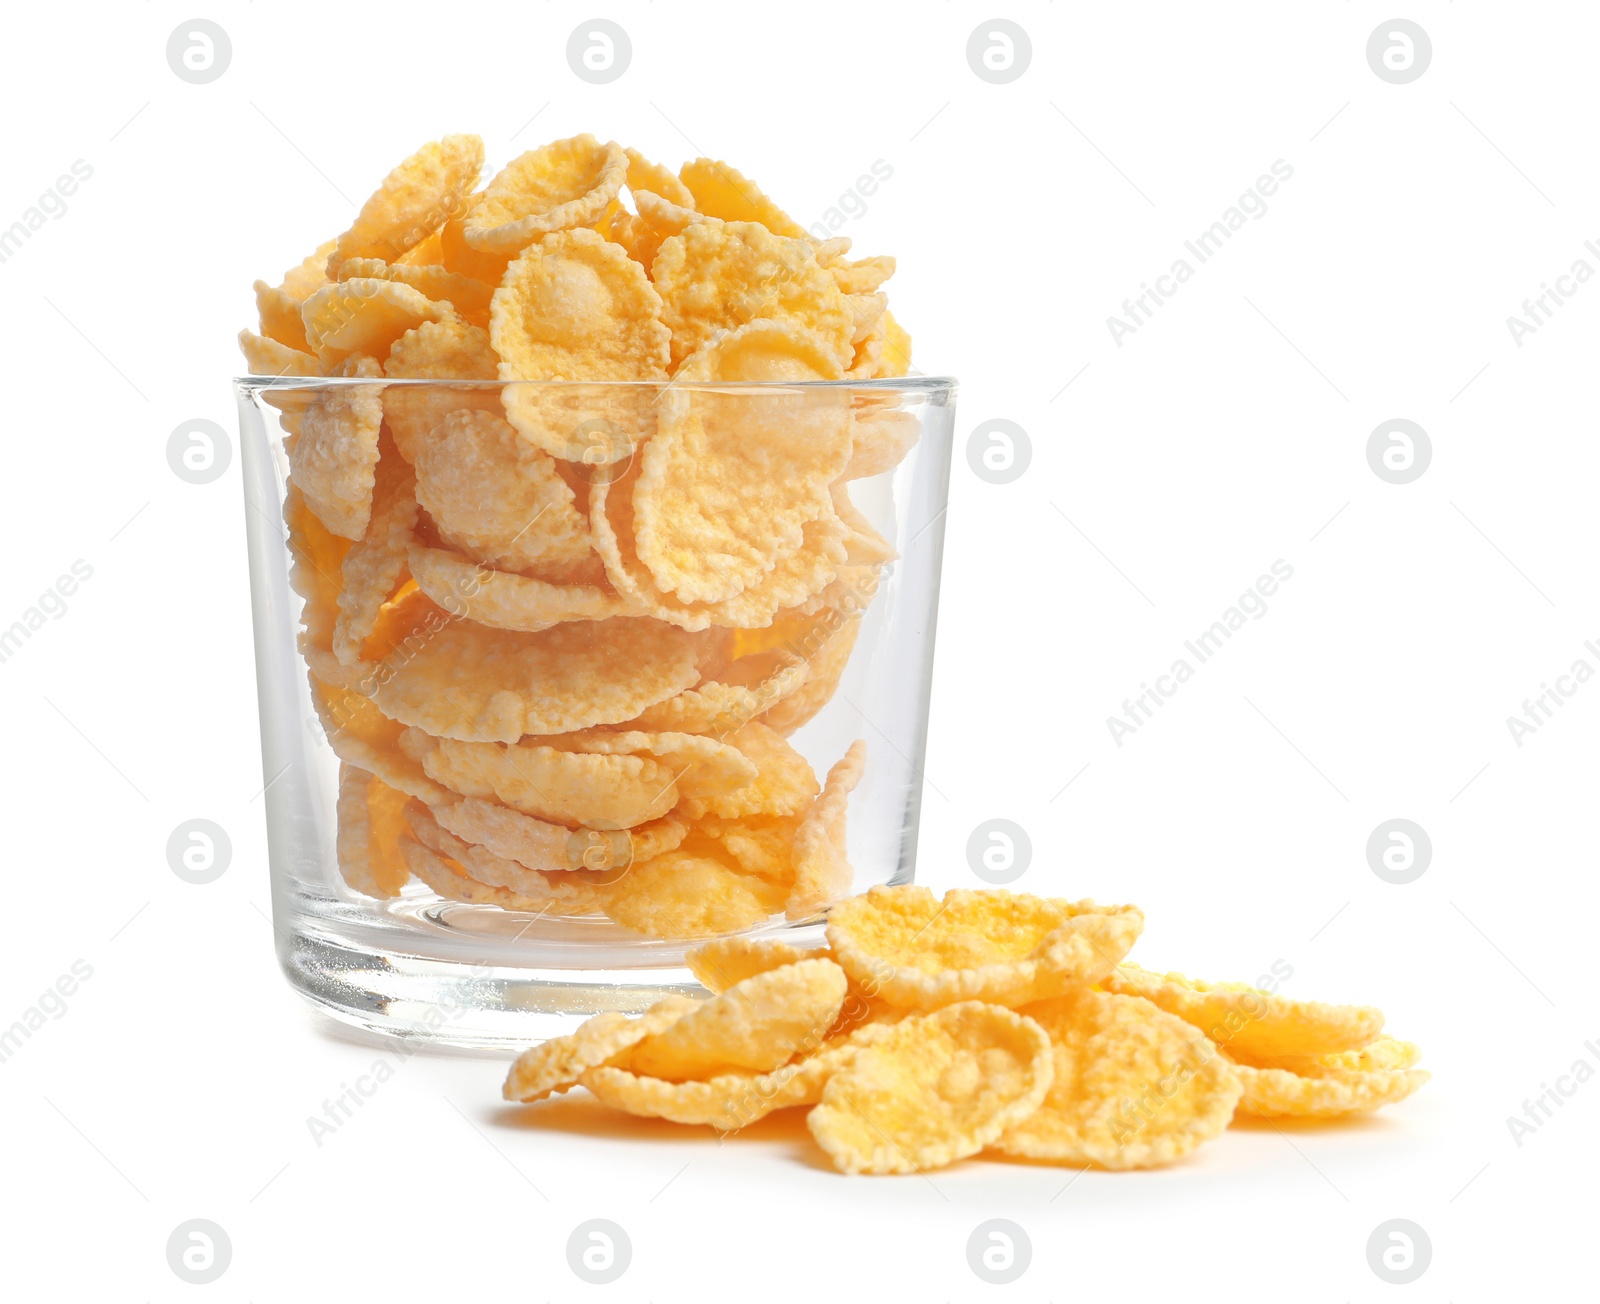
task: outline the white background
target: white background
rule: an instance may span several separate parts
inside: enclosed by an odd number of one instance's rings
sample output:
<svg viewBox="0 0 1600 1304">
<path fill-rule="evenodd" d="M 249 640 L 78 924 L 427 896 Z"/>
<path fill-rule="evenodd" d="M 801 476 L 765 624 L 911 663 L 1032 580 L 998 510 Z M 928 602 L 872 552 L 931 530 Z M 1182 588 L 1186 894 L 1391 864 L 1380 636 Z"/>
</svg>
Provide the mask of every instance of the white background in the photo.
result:
<svg viewBox="0 0 1600 1304">
<path fill-rule="evenodd" d="M 1599 1083 L 1588 1082 L 1519 1147 L 1505 1121 L 1600 1041 L 1593 973 L 1597 682 L 1517 747 L 1504 722 L 1600 638 L 1594 578 L 1594 365 L 1600 286 L 1588 285 L 1518 348 L 1505 320 L 1600 237 L 1590 8 L 1415 3 L 1434 55 L 1419 81 L 1387 85 L 1364 57 L 1387 3 L 1139 6 L 912 4 L 208 4 L 234 44 L 229 71 L 206 87 L 178 80 L 163 50 L 190 6 L 7 6 L 0 75 L 7 132 L 0 227 L 18 218 L 78 158 L 94 175 L 0 272 L 7 411 L 2 626 L 81 557 L 94 575 L 1 669 L 11 921 L 0 962 L 0 1026 L 82 958 L 94 975 L 0 1070 L 5 1127 L 4 1293 L 15 1299 L 814 1299 L 1249 1298 L 1463 1300 L 1543 1297 L 1588 1281 Z M 427 138 L 479 130 L 494 162 L 584 129 L 673 163 L 702 153 L 733 160 L 808 225 L 879 158 L 894 174 L 843 233 L 900 261 L 890 294 L 923 369 L 961 377 L 958 437 L 999 416 L 1030 432 L 1033 462 L 1012 485 L 983 484 L 960 459 L 953 478 L 919 879 L 976 886 L 963 848 L 980 820 L 1009 817 L 1031 832 L 1035 860 L 1018 888 L 1142 904 L 1145 963 L 1246 980 L 1283 958 L 1292 995 L 1380 1003 L 1436 1075 L 1426 1092 L 1382 1116 L 1335 1129 L 1239 1128 L 1169 1172 L 1105 1175 L 977 1161 L 923 1177 L 845 1180 L 828 1170 L 795 1117 L 770 1120 L 735 1139 L 601 1115 L 577 1097 L 521 1120 L 498 1105 L 501 1060 L 418 1056 L 319 1148 L 304 1121 L 382 1056 L 302 1009 L 272 959 L 239 471 L 194 487 L 167 469 L 167 435 L 195 416 L 232 426 L 233 334 L 252 319 L 251 291 L 337 231 L 389 167 Z M 1105 720 L 1280 557 L 1295 573 L 1247 627 L 1119 748 Z M 1268 207 L 1119 348 L 1105 321 L 1280 158 L 1295 169 Z M 580 83 L 565 63 L 567 34 L 599 12 L 627 27 L 634 61 L 613 85 Z M 209 887 L 180 883 L 163 854 L 172 827 L 200 815 L 232 833 L 232 868 Z M 582 1284 L 566 1267 L 567 1233 L 589 1216 L 623 1225 L 634 1261 L 615 1286 Z M 1011 85 L 987 85 L 966 64 L 968 34 L 1000 11 L 1032 35 L 1032 65 Z M 175 1225 L 200 1216 L 226 1228 L 234 1261 L 214 1286 L 179 1283 L 163 1249 Z M 1410 1287 L 1381 1283 L 1365 1262 L 1368 1233 L 1398 1216 L 1427 1230 L 1433 1265 Z M 1368 869 L 1366 837 L 1393 816 L 1427 828 L 1434 860 L 1418 882 L 1394 887 Z M 1413 484 L 1386 484 L 1366 464 L 1368 433 L 1394 416 L 1426 428 L 1434 458 Z M 1027 1230 L 1033 1266 L 1006 1288 L 968 1271 L 966 1237 L 993 1216 Z"/>
</svg>

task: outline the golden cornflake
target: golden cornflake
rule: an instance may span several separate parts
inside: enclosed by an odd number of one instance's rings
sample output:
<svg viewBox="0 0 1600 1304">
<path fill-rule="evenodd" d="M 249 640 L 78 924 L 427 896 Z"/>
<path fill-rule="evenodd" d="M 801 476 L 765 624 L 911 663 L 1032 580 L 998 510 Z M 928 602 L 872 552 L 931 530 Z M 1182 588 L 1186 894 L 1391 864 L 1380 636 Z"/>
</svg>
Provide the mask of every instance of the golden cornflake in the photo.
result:
<svg viewBox="0 0 1600 1304">
<path fill-rule="evenodd" d="M 610 830 L 577 830 L 535 818 L 494 802 L 471 797 L 433 808 L 433 816 L 441 827 L 467 843 L 479 845 L 496 855 L 542 873 L 582 870 L 609 871 L 650 859 L 680 845 L 689 829 L 686 823 L 670 815 L 635 827 Z"/>
<path fill-rule="evenodd" d="M 693 206 L 701 213 L 727 221 L 758 223 L 776 235 L 805 238 L 806 232 L 759 189 L 756 184 L 728 163 L 700 157 L 682 166 L 678 178 L 693 197 Z"/>
<path fill-rule="evenodd" d="M 363 206 L 352 226 L 341 235 L 326 261 L 326 276 L 335 277 L 341 264 L 352 258 L 377 258 L 392 262 L 439 228 L 458 210 L 476 183 L 484 162 L 484 146 L 477 135 L 457 134 L 427 144 L 396 167 Z"/>
<path fill-rule="evenodd" d="M 1330 1118 L 1355 1113 L 1369 1112 L 1404 1099 L 1422 1087 L 1432 1075 L 1421 1069 L 1330 1070 L 1317 1076 L 1305 1076 L 1283 1069 L 1264 1069 L 1240 1064 L 1234 1067 L 1244 1088 L 1238 1107 L 1240 1113 L 1268 1117 Z"/>
<path fill-rule="evenodd" d="M 371 513 L 365 533 L 345 554 L 342 566 L 342 589 L 337 598 L 338 614 L 333 631 L 331 649 L 342 664 L 353 665 L 360 659 L 362 644 L 375 628 L 381 607 L 395 592 L 406 566 L 408 548 L 417 513 L 412 471 L 389 440 L 381 439 Z"/>
<path fill-rule="evenodd" d="M 379 360 L 386 358 L 392 345 L 404 334 L 425 322 L 448 319 L 452 309 L 427 299 L 421 292 L 398 281 L 369 278 L 359 278 L 327 285 L 312 295 L 302 307 L 307 344 L 326 366 L 333 367 L 352 354 L 363 354 Z"/>
<path fill-rule="evenodd" d="M 1236 1043 L 1230 1046 L 1229 1054 L 1239 1062 L 1260 1068 L 1282 1069 L 1305 1076 L 1318 1076 L 1336 1072 L 1410 1069 L 1420 1061 L 1421 1051 L 1416 1044 L 1384 1035 L 1360 1049 L 1317 1055 L 1288 1056 L 1275 1058 L 1253 1057 L 1243 1053 Z"/>
<path fill-rule="evenodd" d="M 435 322 L 426 322 L 398 338 L 389 353 L 384 372 L 390 378 L 434 381 L 461 380 L 494 381 L 498 376 L 498 363 L 485 330 L 457 317 Z M 499 387 L 438 384 L 386 386 L 383 393 L 384 415 L 402 456 L 413 463 L 429 438 L 451 412 L 462 410 L 502 413 Z"/>
<path fill-rule="evenodd" d="M 687 938 L 709 937 L 745 930 L 765 920 L 782 907 L 782 891 L 758 877 L 745 874 L 710 848 L 681 846 L 651 860 L 636 864 L 608 892 L 602 907 L 609 918 L 627 928 L 649 936 Z"/>
<path fill-rule="evenodd" d="M 615 142 L 602 145 L 591 135 L 583 134 L 524 153 L 507 165 L 491 182 L 468 213 L 462 232 L 467 244 L 482 252 L 515 253 L 542 235 L 590 225 L 602 217 L 627 178 L 629 159 Z"/>
<path fill-rule="evenodd" d="M 627 146 L 624 151 L 628 160 L 626 178 L 627 188 L 637 196 L 638 192 L 649 192 L 675 205 L 693 210 L 695 201 L 689 190 L 671 170 L 650 160 L 639 151 Z"/>
<path fill-rule="evenodd" d="M 508 571 L 580 563 L 592 555 L 587 522 L 575 505 L 575 495 L 549 456 L 525 442 L 504 418 L 486 411 L 451 412 L 415 453 L 417 499 L 433 521 L 441 538 L 475 559 Z"/>
<path fill-rule="evenodd" d="M 754 763 L 759 773 L 751 782 L 729 793 L 687 799 L 684 805 L 685 813 L 696 818 L 709 814 L 734 819 L 752 815 L 798 815 L 803 813 L 819 790 L 814 772 L 806 759 L 777 733 L 753 720 L 725 739 Z"/>
<path fill-rule="evenodd" d="M 356 766 L 341 763 L 337 804 L 338 829 L 336 846 L 338 865 L 347 885 L 366 896 L 384 898 L 396 896 L 411 876 L 400 850 L 399 842 L 407 827 L 403 813 L 409 797 Z"/>
<path fill-rule="evenodd" d="M 356 278 L 393 280 L 411 286 L 431 301 L 450 305 L 459 316 L 486 331 L 494 286 L 450 271 L 441 265 L 397 263 L 387 263 L 379 259 L 353 258 L 339 266 L 337 280 L 344 281 Z"/>
<path fill-rule="evenodd" d="M 1036 1022 L 999 1006 L 969 1001 L 900 1022 L 831 1077 L 806 1122 L 813 1136 L 842 1172 L 905 1173 L 943 1166 L 977 1153 L 1037 1110 L 1052 1082 L 1052 1043 Z"/>
<path fill-rule="evenodd" d="M 994 1146 L 1002 1152 L 1035 1160 L 1118 1169 L 1149 1167 L 1169 1163 L 1222 1133 L 1229 1124 L 1241 1094 L 1240 1080 L 1225 1055 L 1194 1027 L 1139 998 L 1080 989 L 1072 994 L 1023 1007 L 1021 1011 L 1045 1029 L 1053 1045 L 1053 1083 L 1037 1111 L 1007 1131 Z"/>
<path fill-rule="evenodd" d="M 780 557 L 774 566 L 754 584 L 725 601 L 713 603 L 686 602 L 660 590 L 634 550 L 633 488 L 637 473 L 637 462 L 622 477 L 609 483 L 596 482 L 590 488 L 590 527 L 593 544 L 605 567 L 607 577 L 621 595 L 652 617 L 695 632 L 713 626 L 747 629 L 769 626 L 779 611 L 799 605 L 826 587 L 837 575 L 845 556 L 845 528 L 831 507 L 802 527 L 801 547 Z"/>
<path fill-rule="evenodd" d="M 504 1099 L 529 1103 L 568 1089 L 589 1069 L 600 1067 L 642 1039 L 663 1031 L 697 1007 L 692 998 L 671 996 L 656 1003 L 636 1019 L 614 1011 L 593 1017 L 574 1033 L 544 1042 L 523 1053 L 513 1064 L 502 1087 Z"/>
<path fill-rule="evenodd" d="M 542 872 L 529 869 L 455 837 L 438 825 L 429 807 L 412 800 L 404 813 L 415 839 L 401 842 L 413 874 L 442 896 L 472 904 L 483 904 L 540 915 L 578 916 L 598 914 L 617 873 L 593 873 L 580 871 Z"/>
<path fill-rule="evenodd" d="M 1381 1009 L 1293 1000 L 1243 984 L 1201 982 L 1177 973 L 1159 974 L 1131 964 L 1121 964 L 1103 980 L 1107 990 L 1142 997 L 1199 1028 L 1231 1055 L 1255 1058 L 1321 1054 L 1360 1048 L 1377 1037 L 1385 1022 Z"/>
<path fill-rule="evenodd" d="M 842 369 L 852 360 L 853 315 L 830 274 L 818 265 L 809 242 L 774 235 L 768 228 L 744 220 L 693 224 L 663 242 L 650 270 L 662 302 L 661 319 L 671 331 L 671 361 L 674 368 L 722 332 L 765 317 L 802 327 L 818 335 Z"/>
<path fill-rule="evenodd" d="M 391 787 L 430 803 L 448 800 L 451 793 L 428 777 L 419 763 L 404 753 L 399 745 L 403 728 L 387 718 L 361 693 L 327 683 L 310 674 L 311 699 L 333 751 L 340 759 L 375 775 Z"/>
<path fill-rule="evenodd" d="M 411 574 L 418 584 L 437 604 L 461 618 L 498 629 L 537 632 L 567 621 L 597 621 L 620 615 L 634 614 L 632 607 L 605 589 L 584 585 L 554 584 L 513 573 L 503 572 L 449 551 L 412 543 L 409 554 Z"/>
<path fill-rule="evenodd" d="M 686 955 L 686 965 L 701 984 L 714 993 L 724 992 L 745 979 L 808 958 L 806 953 L 776 938 L 751 938 L 731 937 L 700 944 Z"/>
<path fill-rule="evenodd" d="M 852 452 L 842 479 L 853 480 L 878 475 L 893 469 L 905 457 L 920 435 L 920 424 L 912 413 L 896 410 L 871 409 L 852 413 Z"/>
<path fill-rule="evenodd" d="M 626 720 L 693 683 L 697 675 L 694 643 L 678 631 L 648 620 L 618 619 L 561 625 L 533 634 L 496 630 L 462 621 L 452 622 L 413 648 L 409 641 L 388 656 L 374 700 L 392 718 L 442 738 L 513 742 L 525 735 L 558 733 Z"/>
<path fill-rule="evenodd" d="M 849 797 L 865 769 L 867 753 L 865 740 L 856 740 L 843 758 L 830 769 L 823 789 L 800 824 L 794 839 L 794 882 L 785 906 L 789 920 L 804 920 L 841 898 L 850 886 L 853 874 L 846 843 L 846 813 Z"/>
<path fill-rule="evenodd" d="M 888 1036 L 888 1025 L 870 1025 L 823 1043 L 815 1053 L 782 1066 L 766 1074 L 725 1074 L 702 1081 L 674 1082 L 638 1075 L 620 1067 L 604 1067 L 587 1071 L 580 1080 L 602 1103 L 637 1115 L 664 1118 L 678 1123 L 708 1125 L 723 1131 L 736 1131 L 779 1109 L 816 1103 L 830 1077 L 852 1062 L 864 1048 Z"/>
<path fill-rule="evenodd" d="M 905 1008 L 933 1009 L 959 1001 L 979 999 L 1015 1007 L 1103 979 L 1125 955 L 1142 930 L 1143 914 L 1133 906 L 1102 906 L 1090 901 L 1071 902 L 1027 895 L 951 889 L 940 902 L 926 887 L 876 887 L 833 908 L 826 931 L 838 962 L 863 992 Z"/>
<path fill-rule="evenodd" d="M 767 1072 L 786 1062 L 803 1047 L 818 1045 L 837 1016 L 848 988 L 840 967 L 826 959 L 810 959 L 755 974 L 705 1002 L 664 1031 L 647 1036 L 633 1047 L 622 1066 L 638 1074 L 674 1081 L 709 1077 L 728 1072 Z"/>
<path fill-rule="evenodd" d="M 847 396 L 835 390 L 734 393 L 699 391 L 683 386 L 663 396 L 659 433 L 645 447 L 633 499 L 636 551 L 659 589 L 687 603 L 727 601 L 752 586 L 802 543 L 804 526 L 829 509 L 829 485 L 844 469 L 852 450 Z M 684 363 L 676 378 L 685 383 L 724 381 L 799 381 L 837 379 L 841 371 L 818 336 L 794 325 L 762 320 L 722 335 Z"/>
<path fill-rule="evenodd" d="M 421 758 L 426 774 L 462 796 L 496 800 L 519 811 L 550 822 L 608 830 L 625 829 L 662 817 L 676 804 L 677 792 L 672 768 L 646 756 L 575 753 L 544 746 L 524 747 L 434 739 Z"/>
<path fill-rule="evenodd" d="M 351 540 L 363 538 L 370 518 L 383 412 L 380 385 L 351 385 L 317 392 L 306 408 L 301 431 L 290 454 L 290 474 L 314 514 L 334 533 Z M 340 378 L 373 378 L 381 373 L 373 358 L 357 355 L 347 360 L 339 370 Z"/>
</svg>

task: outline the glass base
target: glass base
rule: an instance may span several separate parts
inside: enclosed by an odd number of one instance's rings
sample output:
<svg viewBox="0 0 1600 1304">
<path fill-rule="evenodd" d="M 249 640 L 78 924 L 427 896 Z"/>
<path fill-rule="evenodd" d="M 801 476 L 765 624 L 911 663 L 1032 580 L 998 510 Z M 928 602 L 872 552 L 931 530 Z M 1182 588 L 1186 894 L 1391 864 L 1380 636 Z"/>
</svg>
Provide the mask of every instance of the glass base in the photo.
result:
<svg viewBox="0 0 1600 1304">
<path fill-rule="evenodd" d="M 690 943 L 641 944 L 637 938 L 600 920 L 542 918 L 441 901 L 431 894 L 408 894 L 386 904 L 385 915 L 409 934 L 409 947 L 397 947 L 395 937 L 371 926 L 370 903 L 364 903 L 363 921 L 341 929 L 339 903 L 321 900 L 315 927 L 279 930 L 279 960 L 291 985 L 317 1009 L 341 1022 L 377 1034 L 442 1046 L 515 1050 L 574 1031 L 588 1017 L 603 1012 L 639 1013 L 667 995 L 708 996 L 683 961 Z M 773 928 L 769 933 L 803 949 L 823 944 L 821 924 Z"/>
</svg>

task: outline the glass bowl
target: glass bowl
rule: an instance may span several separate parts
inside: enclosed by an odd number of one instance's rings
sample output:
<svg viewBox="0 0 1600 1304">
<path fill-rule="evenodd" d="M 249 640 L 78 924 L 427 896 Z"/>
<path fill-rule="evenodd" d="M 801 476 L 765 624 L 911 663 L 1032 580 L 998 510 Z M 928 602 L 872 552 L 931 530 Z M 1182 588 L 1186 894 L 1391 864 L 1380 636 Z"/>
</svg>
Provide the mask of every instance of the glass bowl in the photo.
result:
<svg viewBox="0 0 1600 1304">
<path fill-rule="evenodd" d="M 700 993 L 684 953 L 707 936 L 737 932 L 814 945 L 831 898 L 913 878 L 956 388 L 949 378 L 750 384 L 464 382 L 242 377 L 237 382 L 274 921 L 278 956 L 291 985 L 324 1012 L 373 1031 L 460 1045 L 518 1046 L 566 1032 L 597 1011 L 639 1012 L 666 993 Z M 376 443 L 376 468 L 363 480 L 348 441 Z"/>
</svg>

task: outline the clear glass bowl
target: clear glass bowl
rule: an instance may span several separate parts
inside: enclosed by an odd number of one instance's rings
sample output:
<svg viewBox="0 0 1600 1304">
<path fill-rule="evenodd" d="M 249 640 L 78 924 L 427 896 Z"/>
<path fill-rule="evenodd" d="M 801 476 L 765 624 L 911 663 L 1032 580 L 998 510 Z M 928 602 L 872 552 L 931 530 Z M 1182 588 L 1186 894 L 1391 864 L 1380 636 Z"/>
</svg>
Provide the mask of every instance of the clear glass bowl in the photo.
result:
<svg viewBox="0 0 1600 1304">
<path fill-rule="evenodd" d="M 867 764 L 848 805 L 849 892 L 913 879 L 956 386 L 949 378 L 710 385 L 379 381 L 245 377 L 237 381 L 275 933 L 279 958 L 291 985 L 327 1014 L 370 1030 L 463 1045 L 521 1045 L 566 1032 L 597 1011 L 639 1012 L 664 994 L 700 992 L 683 959 L 698 938 L 649 936 L 557 901 L 509 909 L 442 895 L 416 878 L 387 898 L 354 891 L 341 871 L 337 837 L 341 752 L 355 761 L 337 709 L 332 740 L 313 700 L 307 659 L 369 700 L 356 706 L 416 724 L 416 698 L 386 686 L 384 666 L 406 665 L 403 639 L 381 642 L 384 618 L 409 604 L 441 608 L 457 630 L 506 618 L 473 582 L 453 593 L 424 565 L 402 570 L 354 666 L 341 666 L 325 648 L 303 653 L 302 621 L 313 615 L 300 593 L 321 581 L 327 594 L 344 584 L 337 558 L 293 555 L 285 517 L 293 440 L 308 419 L 382 390 L 384 456 L 405 444 L 407 413 L 426 424 L 457 408 L 510 412 L 521 430 L 540 420 L 571 433 L 551 450 L 579 511 L 603 498 L 621 504 L 641 472 L 645 445 L 672 413 L 773 435 L 772 449 L 805 449 L 801 432 L 846 418 L 852 425 L 850 500 L 872 530 L 854 528 L 847 558 L 826 594 L 762 619 L 773 601 L 715 606 L 716 619 L 750 621 L 742 632 L 718 623 L 695 635 L 683 630 L 703 607 L 651 592 L 664 628 L 718 652 L 706 678 L 747 679 L 761 692 L 780 679 L 730 667 L 800 668 L 816 685 L 838 676 L 831 696 L 815 686 L 810 708 L 774 689 L 755 699 L 822 780 L 856 739 L 865 739 Z M 445 520 L 419 509 L 411 560 L 449 561 L 444 571 L 488 578 L 501 590 L 540 570 L 505 573 L 527 554 L 483 562 L 481 547 L 462 535 L 461 485 L 440 487 L 436 468 L 416 497 L 436 505 Z M 636 870 L 625 818 L 572 828 L 566 845 L 572 871 L 609 886 Z M 506 742 L 517 736 L 468 681 L 439 689 L 457 703 L 460 727 L 428 715 L 424 732 Z M 804 472 L 777 458 L 723 510 L 759 521 L 788 505 L 790 483 Z M 786 919 L 782 905 L 740 931 L 810 944 L 820 935 L 822 908 Z M 624 538 L 625 577 L 590 561 L 580 582 L 627 605 L 626 585 L 651 579 Z M 627 535 L 632 512 L 605 511 L 596 525 Z M 844 661 L 835 628 L 859 615 L 854 644 Z M 586 623 L 558 625 L 583 658 Z M 856 562 L 881 554 L 884 543 L 894 556 L 873 568 Z M 724 741 L 735 718 L 703 732 Z M 486 510 L 506 505 L 481 492 Z M 439 792 L 418 778 L 425 801 Z"/>
</svg>

